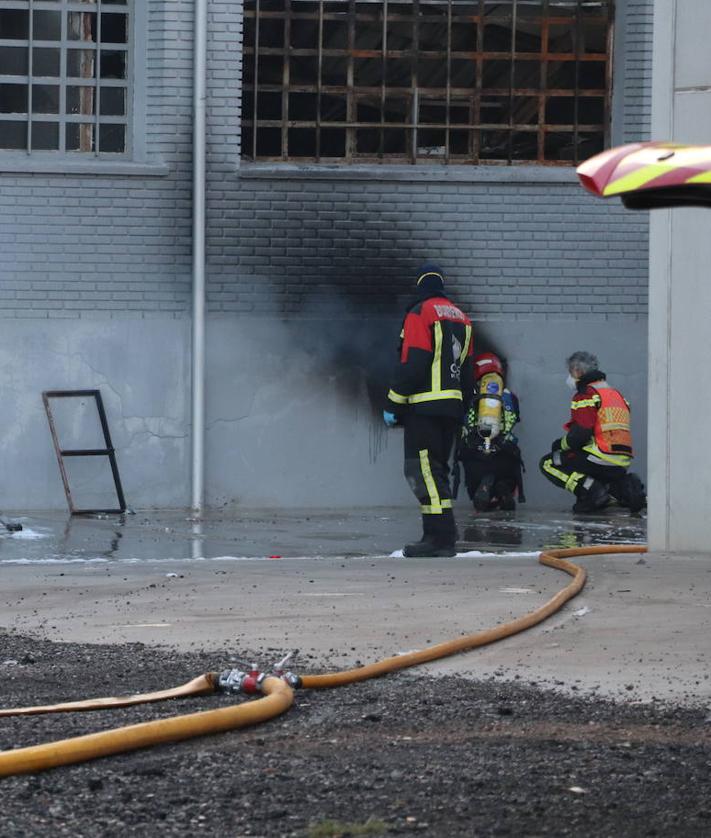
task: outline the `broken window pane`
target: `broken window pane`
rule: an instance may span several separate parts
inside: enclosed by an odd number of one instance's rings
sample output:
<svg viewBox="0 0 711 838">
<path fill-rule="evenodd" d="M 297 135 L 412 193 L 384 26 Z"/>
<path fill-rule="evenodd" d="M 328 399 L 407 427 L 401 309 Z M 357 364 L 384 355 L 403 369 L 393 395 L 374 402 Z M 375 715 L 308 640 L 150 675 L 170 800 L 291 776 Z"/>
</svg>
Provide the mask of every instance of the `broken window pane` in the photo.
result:
<svg viewBox="0 0 711 838">
<path fill-rule="evenodd" d="M 318 116 L 318 95 L 315 93 L 296 93 L 292 92 L 289 94 L 288 107 L 288 117 L 290 121 L 316 121 Z M 279 116 L 271 118 L 280 118 L 281 114 Z M 260 108 L 262 103 L 260 99 Z"/>
<path fill-rule="evenodd" d="M 94 143 L 94 123 L 71 123 L 66 125 L 66 134 L 65 141 L 67 151 L 76 151 L 89 152 L 95 150 Z"/>
<path fill-rule="evenodd" d="M 81 41 L 94 43 L 96 40 L 96 21 L 97 17 L 95 13 L 77 12 L 68 12 L 67 38 L 72 41 Z"/>
<path fill-rule="evenodd" d="M 316 158 L 316 130 L 309 128 L 290 128 L 288 132 L 288 156 L 293 158 L 297 157 Z"/>
<path fill-rule="evenodd" d="M 66 75 L 71 78 L 94 78 L 96 74 L 96 52 L 93 50 L 77 50 L 69 49 L 67 52 L 66 65 L 67 63 Z"/>
<path fill-rule="evenodd" d="M 323 94 L 321 96 L 321 121 L 340 122 L 346 121 L 347 115 L 347 100 L 345 96 L 338 96 Z"/>
<path fill-rule="evenodd" d="M 128 150 L 130 89 L 128 64 L 132 3 L 122 0 L 49 0 L 0 0 L 0 42 L 7 44 L 0 48 L 0 113 L 21 114 L 25 119 L 0 119 L 0 148 L 33 151 L 52 151 L 124 153 Z M 85 117 L 83 122 L 71 121 Z"/>
<path fill-rule="evenodd" d="M 345 155 L 346 141 L 346 129 L 331 129 L 323 129 L 320 134 L 321 140 L 321 144 L 320 153 L 322 157 L 331 158 L 341 158 Z"/>
<path fill-rule="evenodd" d="M 439 160 L 513 162 L 578 162 L 584 132 L 586 147 L 604 142 L 609 118 L 609 40 L 612 0 L 596 0 L 579 7 L 577 0 L 424 0 L 417 3 L 370 0 L 312 2 L 308 0 L 245 0 L 244 153 L 267 159 L 282 157 L 364 159 Z M 257 74 L 253 70 L 255 53 L 260 57 Z M 287 113 L 279 106 L 288 95 Z M 256 149 L 251 149 L 256 129 Z M 256 127 L 253 103 L 257 102 Z"/>
</svg>

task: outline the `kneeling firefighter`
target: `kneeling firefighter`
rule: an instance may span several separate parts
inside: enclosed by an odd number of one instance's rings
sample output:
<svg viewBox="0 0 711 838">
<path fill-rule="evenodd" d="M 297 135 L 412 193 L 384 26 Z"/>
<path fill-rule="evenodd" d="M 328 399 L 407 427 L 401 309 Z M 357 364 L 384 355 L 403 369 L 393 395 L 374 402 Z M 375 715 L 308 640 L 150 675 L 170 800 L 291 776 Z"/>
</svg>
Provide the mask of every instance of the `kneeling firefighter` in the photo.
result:
<svg viewBox="0 0 711 838">
<path fill-rule="evenodd" d="M 463 463 L 467 492 L 477 511 L 488 511 L 498 509 L 510 511 L 515 509 L 516 497 L 524 503 L 522 476 L 523 464 L 517 438 L 512 430 L 520 420 L 518 397 L 505 386 L 505 370 L 501 359 L 493 353 L 483 353 L 473 358 L 475 389 L 472 405 L 468 411 L 462 430 L 457 459 Z"/>
<path fill-rule="evenodd" d="M 570 356 L 567 361 L 569 375 L 566 383 L 577 391 L 572 399 L 570 420 L 564 427 L 566 434 L 553 442 L 551 453 L 541 459 L 540 468 L 544 476 L 554 484 L 575 494 L 577 500 L 572 510 L 577 513 L 593 512 L 607 506 L 613 498 L 633 512 L 638 512 L 647 504 L 643 483 L 636 474 L 628 471 L 633 455 L 629 404 L 620 392 L 607 383 L 605 374 L 599 370 L 598 358 L 591 353 L 579 351 Z"/>
<path fill-rule="evenodd" d="M 425 265 L 420 271 L 416 286 L 416 299 L 407 309 L 402 328 L 398 363 L 387 398 L 384 420 L 389 427 L 399 424 L 404 426 L 404 468 L 406 479 L 421 505 L 423 536 L 419 542 L 406 545 L 403 550 L 404 556 L 430 556 L 443 557 L 455 555 L 456 530 L 449 476 L 449 460 L 472 394 L 472 327 L 470 319 L 445 295 L 443 274 L 435 265 Z"/>
</svg>

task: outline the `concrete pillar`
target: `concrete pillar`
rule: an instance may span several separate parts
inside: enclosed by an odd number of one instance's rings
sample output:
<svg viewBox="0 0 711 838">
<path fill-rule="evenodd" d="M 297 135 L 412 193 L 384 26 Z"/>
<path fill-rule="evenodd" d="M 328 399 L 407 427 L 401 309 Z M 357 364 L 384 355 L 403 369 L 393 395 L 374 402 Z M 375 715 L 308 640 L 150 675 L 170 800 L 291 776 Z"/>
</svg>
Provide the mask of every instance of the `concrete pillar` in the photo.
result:
<svg viewBox="0 0 711 838">
<path fill-rule="evenodd" d="M 649 388 L 648 537 L 650 549 L 677 552 L 711 551 L 708 522 L 711 515 L 711 458 L 708 428 L 711 411 L 711 388 L 708 381 L 711 368 L 711 209 L 686 208 L 670 210 L 656 210 L 651 213 L 650 238 Z M 708 42 L 711 29 L 711 3 L 707 0 L 655 0 L 652 121 L 652 139 L 672 139 L 681 143 L 711 145 L 711 53 Z"/>
</svg>

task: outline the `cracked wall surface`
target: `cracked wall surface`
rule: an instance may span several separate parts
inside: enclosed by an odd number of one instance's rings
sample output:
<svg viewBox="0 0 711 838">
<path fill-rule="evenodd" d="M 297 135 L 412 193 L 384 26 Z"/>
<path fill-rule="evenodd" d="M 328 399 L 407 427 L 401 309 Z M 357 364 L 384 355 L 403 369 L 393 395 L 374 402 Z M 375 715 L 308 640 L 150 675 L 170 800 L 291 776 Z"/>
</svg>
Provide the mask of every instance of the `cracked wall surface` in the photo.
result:
<svg viewBox="0 0 711 838">
<path fill-rule="evenodd" d="M 391 357 L 390 331 L 401 312 L 401 300 L 422 258 L 437 258 L 450 275 L 455 298 L 469 308 L 479 331 L 508 357 L 523 409 L 522 437 L 531 502 L 559 505 L 562 497 L 538 477 L 536 465 L 565 418 L 568 393 L 562 388 L 561 359 L 578 347 L 595 351 L 633 401 L 638 448 L 643 449 L 646 381 L 647 219 L 585 196 L 569 170 L 566 179 L 513 171 L 450 175 L 421 171 L 411 177 L 375 169 L 344 177 L 345 172 L 249 172 L 239 159 L 242 2 L 215 0 L 210 5 L 208 105 L 207 261 L 208 325 L 207 493 L 210 504 L 356 505 L 413 503 L 401 474 L 401 432 L 386 433 L 372 404 L 383 370 L 364 368 L 364 356 Z M 135 506 L 185 506 L 190 495 L 191 67 L 192 1 L 150 0 L 147 13 L 145 124 L 148 174 L 50 173 L 0 166 L 0 282 L 3 293 L 0 336 L 1 440 L 0 508 L 62 508 L 65 502 L 39 396 L 45 388 L 98 387 L 105 399 L 128 502 Z M 651 0 L 624 0 L 619 21 L 628 34 L 616 94 L 624 139 L 646 138 Z M 323 340 L 314 337 L 335 299 L 345 311 L 344 320 L 323 321 Z"/>
<path fill-rule="evenodd" d="M 3 397 L 0 407 L 0 461 L 3 465 L 3 479 L 0 483 L 0 509 L 64 508 L 65 499 L 41 395 L 44 390 L 100 389 L 129 506 L 185 506 L 190 500 L 185 476 L 189 467 L 189 355 L 189 324 L 185 321 L 79 321 L 69 331 L 63 322 L 5 321 L 0 337 L 0 367 L 3 371 Z M 78 405 L 57 406 L 66 434 L 62 447 L 93 447 L 97 435 L 89 437 L 90 425 L 75 419 L 82 414 Z M 82 497 L 91 497 L 92 481 L 83 486 Z M 99 492 L 105 483 L 98 475 L 94 487 Z M 74 409 L 74 426 L 67 424 Z"/>
</svg>

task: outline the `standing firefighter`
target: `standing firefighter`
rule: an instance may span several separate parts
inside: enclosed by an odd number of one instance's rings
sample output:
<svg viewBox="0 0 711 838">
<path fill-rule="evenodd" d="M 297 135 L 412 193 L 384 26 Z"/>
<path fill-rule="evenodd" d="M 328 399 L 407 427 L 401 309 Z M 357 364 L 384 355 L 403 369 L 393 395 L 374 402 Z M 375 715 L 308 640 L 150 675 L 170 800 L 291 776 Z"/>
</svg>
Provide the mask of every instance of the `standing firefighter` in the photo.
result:
<svg viewBox="0 0 711 838">
<path fill-rule="evenodd" d="M 472 327 L 470 319 L 445 296 L 443 274 L 435 265 L 424 265 L 420 272 L 416 287 L 416 299 L 407 310 L 401 333 L 400 358 L 388 396 L 388 409 L 383 413 L 387 426 L 404 425 L 404 468 L 406 479 L 421 505 L 423 536 L 419 542 L 405 545 L 404 556 L 428 556 L 443 557 L 455 555 L 456 530 L 449 476 L 449 462 L 454 443 L 470 400 L 473 381 L 471 364 L 472 350 Z"/>
<path fill-rule="evenodd" d="M 571 419 L 565 426 L 566 434 L 553 443 L 552 451 L 540 461 L 542 474 L 555 485 L 572 492 L 577 499 L 572 511 L 584 513 L 597 511 L 608 505 L 612 497 L 633 512 L 639 512 L 647 503 L 642 482 L 637 475 L 628 471 L 633 455 L 629 404 L 620 392 L 607 383 L 605 374 L 599 370 L 597 357 L 587 352 L 573 353 L 567 361 L 569 373 L 567 383 L 576 390 L 571 405 Z"/>
<path fill-rule="evenodd" d="M 505 386 L 504 365 L 496 354 L 484 353 L 475 357 L 473 362 L 476 390 L 472 405 L 467 413 L 458 450 L 458 459 L 463 462 L 467 492 L 476 510 L 481 512 L 499 509 L 509 511 L 515 510 L 516 496 L 523 502 L 521 453 L 513 429 L 520 419 L 518 397 Z"/>
</svg>

